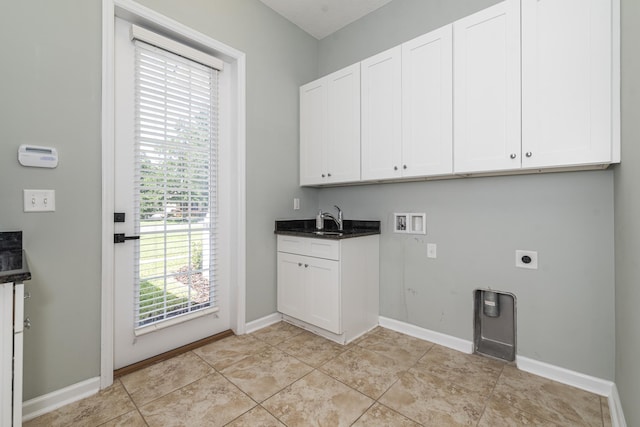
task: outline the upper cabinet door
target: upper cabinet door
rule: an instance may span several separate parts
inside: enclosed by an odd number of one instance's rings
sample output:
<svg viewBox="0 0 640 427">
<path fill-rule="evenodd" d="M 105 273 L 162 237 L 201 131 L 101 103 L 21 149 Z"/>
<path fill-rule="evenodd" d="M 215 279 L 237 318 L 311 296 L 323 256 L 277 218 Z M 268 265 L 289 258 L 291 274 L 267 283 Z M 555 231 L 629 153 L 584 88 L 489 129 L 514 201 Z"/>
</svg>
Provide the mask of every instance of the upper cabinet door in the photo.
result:
<svg viewBox="0 0 640 427">
<path fill-rule="evenodd" d="M 321 79 L 304 85 L 300 89 L 300 185 L 314 185 L 326 183 L 325 146 L 327 131 L 327 86 L 326 79 Z"/>
<path fill-rule="evenodd" d="M 300 87 L 300 185 L 319 185 L 349 182 L 356 182 L 360 180 L 360 64 L 355 64 Z"/>
<path fill-rule="evenodd" d="M 361 91 L 362 110 L 361 114 L 362 134 L 362 180 L 399 178 L 402 173 L 401 150 L 401 46 L 397 46 L 361 62 Z"/>
<path fill-rule="evenodd" d="M 453 58 L 452 25 L 449 25 L 402 44 L 402 165 L 404 177 L 451 174 L 453 170 Z"/>
<path fill-rule="evenodd" d="M 455 22 L 454 31 L 454 172 L 459 173 L 494 171 L 520 168 L 521 123 L 520 70 L 520 0 L 508 0 Z"/>
<path fill-rule="evenodd" d="M 561 165 L 575 165 L 616 161 L 612 152 L 614 130 L 612 120 L 613 91 L 612 86 L 613 33 L 611 0 L 522 0 L 522 102 L 523 124 L 522 135 L 523 167 L 541 167 Z"/>
<path fill-rule="evenodd" d="M 328 183 L 360 181 L 360 64 L 358 63 L 327 76 L 327 85 L 328 95 L 326 157 Z"/>
</svg>

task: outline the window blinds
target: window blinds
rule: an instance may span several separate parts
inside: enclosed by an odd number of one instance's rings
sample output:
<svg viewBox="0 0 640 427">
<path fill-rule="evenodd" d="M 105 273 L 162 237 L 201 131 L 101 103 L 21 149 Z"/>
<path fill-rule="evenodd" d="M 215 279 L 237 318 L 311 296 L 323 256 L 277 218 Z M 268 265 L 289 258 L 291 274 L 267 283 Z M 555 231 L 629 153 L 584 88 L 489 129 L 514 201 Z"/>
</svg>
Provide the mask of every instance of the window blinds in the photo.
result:
<svg viewBox="0 0 640 427">
<path fill-rule="evenodd" d="M 212 68 L 135 39 L 135 177 L 134 181 L 136 231 L 141 237 L 136 246 L 135 278 L 135 330 L 138 335 L 217 310 L 216 299 L 216 239 L 217 187 L 218 71 Z"/>
</svg>

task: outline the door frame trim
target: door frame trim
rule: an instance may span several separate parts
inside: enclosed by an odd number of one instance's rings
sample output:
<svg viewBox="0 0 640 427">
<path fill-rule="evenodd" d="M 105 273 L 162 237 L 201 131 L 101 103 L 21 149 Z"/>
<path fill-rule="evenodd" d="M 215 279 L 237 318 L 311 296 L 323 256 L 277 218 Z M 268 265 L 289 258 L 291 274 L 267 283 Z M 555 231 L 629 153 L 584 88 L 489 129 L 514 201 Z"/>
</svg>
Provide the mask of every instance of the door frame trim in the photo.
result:
<svg viewBox="0 0 640 427">
<path fill-rule="evenodd" d="M 114 252 L 113 237 L 114 229 L 113 216 L 114 208 L 115 86 L 114 66 L 115 62 L 114 40 L 115 34 L 115 16 L 134 22 L 141 22 L 184 37 L 221 54 L 230 65 L 231 91 L 231 136 L 235 163 L 231 169 L 233 186 L 231 193 L 233 207 L 234 227 L 230 230 L 232 251 L 229 284 L 231 317 L 230 322 L 231 329 L 237 334 L 244 334 L 246 330 L 246 91 L 246 59 L 244 53 L 217 41 L 178 22 L 130 0 L 103 0 L 102 7 L 102 105 L 101 128 L 102 150 L 102 217 L 101 330 L 100 389 L 106 388 L 113 383 L 114 352 Z"/>
</svg>

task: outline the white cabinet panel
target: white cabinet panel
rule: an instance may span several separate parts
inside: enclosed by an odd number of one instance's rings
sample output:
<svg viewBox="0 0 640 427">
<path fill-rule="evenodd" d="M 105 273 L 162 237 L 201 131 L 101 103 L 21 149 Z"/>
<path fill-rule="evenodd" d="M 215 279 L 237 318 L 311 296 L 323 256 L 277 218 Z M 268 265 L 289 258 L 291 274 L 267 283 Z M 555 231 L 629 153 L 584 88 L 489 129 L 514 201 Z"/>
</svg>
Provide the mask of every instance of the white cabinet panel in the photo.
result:
<svg viewBox="0 0 640 427">
<path fill-rule="evenodd" d="M 379 236 L 375 235 L 338 240 L 278 235 L 277 272 L 278 311 L 286 315 L 287 320 L 296 323 L 304 322 L 303 327 L 342 344 L 351 341 L 374 327 L 378 323 L 379 298 Z M 331 258 L 310 256 L 321 252 Z M 335 255 L 340 255 L 335 259 L 330 259 Z"/>
<path fill-rule="evenodd" d="M 541 167 L 612 162 L 612 119 L 612 0 L 522 0 L 522 135 L 523 167 Z"/>
<path fill-rule="evenodd" d="M 520 72 L 520 13 L 519 0 L 508 0 L 455 22 L 454 31 L 454 173 L 464 173 L 482 171 L 494 171 L 520 168 L 521 119 Z"/>
<path fill-rule="evenodd" d="M 278 252 L 277 261 L 277 268 L 278 272 L 277 285 L 278 290 L 277 295 L 277 299 L 278 311 L 296 318 L 303 318 L 305 315 L 305 281 L 303 265 L 304 265 L 304 257 L 301 256 Z"/>
<path fill-rule="evenodd" d="M 300 185 L 316 185 L 360 181 L 360 64 L 355 64 L 305 85 L 300 88 Z"/>
<path fill-rule="evenodd" d="M 0 427 L 11 426 L 12 422 L 12 384 L 13 368 L 12 364 L 13 354 L 13 341 L 14 337 L 13 328 L 13 283 L 4 283 L 0 285 Z"/>
<path fill-rule="evenodd" d="M 314 258 L 307 258 L 308 264 L 304 265 L 307 282 L 306 306 L 308 311 L 302 319 L 312 324 L 337 334 L 341 334 L 340 325 L 340 314 L 341 310 L 340 301 L 340 288 L 339 263 L 336 261 Z"/>
<path fill-rule="evenodd" d="M 325 144 L 327 132 L 327 97 L 326 84 L 322 81 L 316 81 L 300 87 L 300 185 L 314 184 L 320 182 L 321 175 L 326 174 L 324 162 L 324 158 Z"/>
<path fill-rule="evenodd" d="M 401 176 L 401 145 L 402 141 L 401 116 L 402 97 L 401 88 L 401 47 L 397 46 L 361 62 L 361 99 L 362 151 L 361 155 L 362 165 L 361 175 L 363 180 L 392 178 Z"/>
<path fill-rule="evenodd" d="M 328 123 L 326 149 L 327 178 L 329 183 L 351 182 L 360 180 L 360 83 L 360 64 L 355 64 L 340 71 L 327 76 L 328 94 Z"/>
<path fill-rule="evenodd" d="M 451 174 L 453 170 L 453 66 L 452 25 L 449 25 L 402 44 L 402 176 L 406 177 Z"/>
</svg>

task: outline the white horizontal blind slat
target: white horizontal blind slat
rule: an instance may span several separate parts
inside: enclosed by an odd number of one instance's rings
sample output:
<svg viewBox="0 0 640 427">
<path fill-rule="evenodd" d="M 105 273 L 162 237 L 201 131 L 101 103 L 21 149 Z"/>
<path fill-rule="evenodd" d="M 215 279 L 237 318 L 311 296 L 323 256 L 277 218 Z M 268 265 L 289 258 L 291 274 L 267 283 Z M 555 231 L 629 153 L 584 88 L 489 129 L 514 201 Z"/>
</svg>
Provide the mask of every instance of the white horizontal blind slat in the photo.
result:
<svg viewBox="0 0 640 427">
<path fill-rule="evenodd" d="M 142 237 L 136 242 L 135 293 L 135 314 L 134 325 L 139 335 L 194 317 L 197 312 L 207 313 L 217 311 L 216 268 L 217 163 L 218 71 L 191 60 L 140 41 L 135 40 L 135 185 L 134 193 L 136 232 Z"/>
</svg>

